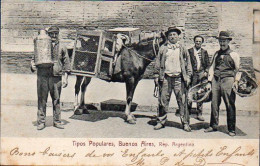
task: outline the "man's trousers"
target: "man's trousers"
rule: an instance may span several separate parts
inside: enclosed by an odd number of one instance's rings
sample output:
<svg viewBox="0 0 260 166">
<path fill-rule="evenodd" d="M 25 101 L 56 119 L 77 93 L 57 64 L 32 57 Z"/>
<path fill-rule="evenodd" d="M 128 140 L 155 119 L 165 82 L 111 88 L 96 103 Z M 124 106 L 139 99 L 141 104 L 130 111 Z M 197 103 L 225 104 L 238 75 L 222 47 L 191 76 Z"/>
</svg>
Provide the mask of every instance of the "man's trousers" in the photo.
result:
<svg viewBox="0 0 260 166">
<path fill-rule="evenodd" d="M 46 122 L 46 105 L 48 97 L 48 96 L 49 91 L 52 99 L 53 111 L 53 123 L 56 124 L 60 124 L 61 122 L 60 100 L 60 97 L 62 85 L 62 77 L 60 76 L 53 76 L 52 71 L 50 68 L 38 68 L 37 71 L 37 88 L 38 100 L 38 104 L 37 121 L 38 125 Z"/>
<path fill-rule="evenodd" d="M 204 76 L 204 71 L 200 71 L 202 72 L 194 72 L 193 76 L 192 77 L 192 82 L 191 86 L 194 86 L 202 82 L 203 74 Z M 198 115 L 202 115 L 203 109 L 203 102 L 199 102 L 198 104 L 197 102 L 197 113 Z M 192 102 L 188 102 L 188 109 L 191 110 L 192 106 Z"/>
<path fill-rule="evenodd" d="M 172 92 L 173 89 L 175 95 L 180 112 L 180 116 L 182 124 L 189 124 L 189 114 L 187 106 L 186 90 L 185 86 L 184 81 L 181 76 L 174 77 L 170 77 L 166 75 L 165 76 L 164 80 L 161 84 L 160 82 L 160 92 L 158 100 L 159 102 L 159 110 L 158 117 L 159 115 L 158 122 L 164 125 L 166 121 L 167 117 L 167 113 L 169 108 L 169 104 Z"/>
<path fill-rule="evenodd" d="M 219 122 L 219 107 L 221 103 L 221 96 L 223 99 L 226 107 L 227 115 L 227 121 L 228 131 L 231 132 L 235 132 L 236 118 L 236 112 L 235 101 L 236 97 L 235 93 L 232 88 L 234 81 L 234 77 L 228 77 L 220 79 L 221 78 L 214 77 L 212 81 L 212 94 L 211 113 L 210 127 L 215 128 L 218 126 Z"/>
</svg>

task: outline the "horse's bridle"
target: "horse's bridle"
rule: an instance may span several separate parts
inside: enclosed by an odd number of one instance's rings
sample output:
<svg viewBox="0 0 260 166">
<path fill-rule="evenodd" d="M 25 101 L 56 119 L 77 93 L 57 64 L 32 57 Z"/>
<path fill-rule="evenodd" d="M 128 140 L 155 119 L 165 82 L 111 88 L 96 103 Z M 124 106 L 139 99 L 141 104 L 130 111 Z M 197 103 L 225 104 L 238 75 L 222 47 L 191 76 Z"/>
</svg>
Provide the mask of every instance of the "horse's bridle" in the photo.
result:
<svg viewBox="0 0 260 166">
<path fill-rule="evenodd" d="M 156 48 L 155 48 L 157 44 L 158 49 L 160 47 L 159 42 L 159 38 L 157 37 L 156 36 L 153 40 L 153 47 L 154 55 L 157 55 Z"/>
<path fill-rule="evenodd" d="M 138 53 L 132 49 L 123 44 L 123 45 L 127 50 L 132 52 L 136 54 L 138 56 L 151 62 L 155 61 L 154 60 L 147 58 L 144 56 Z M 153 40 L 153 50 L 155 57 L 157 55 L 156 48 L 155 49 L 156 45 L 157 45 L 159 49 L 159 41 L 158 37 L 155 37 Z"/>
</svg>

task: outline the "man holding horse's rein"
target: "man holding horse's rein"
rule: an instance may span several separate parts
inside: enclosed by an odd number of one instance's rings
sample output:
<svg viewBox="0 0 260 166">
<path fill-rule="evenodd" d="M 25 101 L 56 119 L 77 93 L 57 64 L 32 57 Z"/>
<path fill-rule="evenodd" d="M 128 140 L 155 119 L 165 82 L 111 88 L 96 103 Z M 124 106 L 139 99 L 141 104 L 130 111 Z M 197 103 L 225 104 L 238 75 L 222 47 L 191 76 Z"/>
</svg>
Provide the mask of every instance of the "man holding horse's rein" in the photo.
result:
<svg viewBox="0 0 260 166">
<path fill-rule="evenodd" d="M 159 55 L 157 56 L 155 68 L 155 82 L 159 87 L 160 91 L 158 100 L 159 102 L 158 111 L 159 111 L 157 120 L 157 124 L 153 129 L 158 130 L 165 127 L 165 123 L 167 119 L 167 113 L 169 108 L 169 104 L 172 92 L 172 90 L 174 91 L 179 108 L 180 112 L 180 116 L 184 131 L 190 132 L 191 130 L 189 123 L 189 114 L 186 95 L 186 92 L 191 82 L 192 71 L 192 67 L 189 54 L 186 48 L 183 47 L 179 42 L 179 36 L 182 31 L 177 28 L 171 26 L 165 34 L 167 38 L 167 42 L 160 47 L 159 51 Z"/>
<path fill-rule="evenodd" d="M 34 58 L 32 59 L 31 64 L 31 68 L 32 72 L 37 71 L 37 87 L 38 101 L 37 124 L 37 130 L 41 130 L 45 128 L 46 116 L 46 105 L 49 91 L 52 99 L 53 109 L 53 126 L 60 129 L 65 129 L 61 123 L 60 97 L 62 85 L 64 89 L 68 84 L 68 74 L 70 70 L 70 62 L 67 50 L 65 46 L 60 44 L 58 37 L 59 31 L 59 27 L 53 26 L 48 29 L 48 34 L 51 38 L 52 46 L 52 55 L 54 58 L 54 65 L 50 67 L 36 67 L 35 64 Z M 62 73 L 65 72 L 65 77 L 62 83 Z"/>
</svg>

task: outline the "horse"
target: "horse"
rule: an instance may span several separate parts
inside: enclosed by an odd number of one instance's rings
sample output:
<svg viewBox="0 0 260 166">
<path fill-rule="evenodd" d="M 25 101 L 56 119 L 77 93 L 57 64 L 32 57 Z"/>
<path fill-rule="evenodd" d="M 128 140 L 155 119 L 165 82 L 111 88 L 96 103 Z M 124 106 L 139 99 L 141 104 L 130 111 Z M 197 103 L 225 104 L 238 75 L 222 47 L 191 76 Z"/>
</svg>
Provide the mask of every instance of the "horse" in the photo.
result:
<svg viewBox="0 0 260 166">
<path fill-rule="evenodd" d="M 135 90 L 138 83 L 142 78 L 147 66 L 154 60 L 159 50 L 160 45 L 165 42 L 165 35 L 161 32 L 156 32 L 158 33 L 153 32 L 151 37 L 146 38 L 141 40 L 137 43 L 135 43 L 129 46 L 124 45 L 129 42 L 129 37 L 120 33 L 116 37 L 116 47 L 117 55 L 121 57 L 120 72 L 116 73 L 117 74 L 112 74 L 111 81 L 114 82 L 118 82 L 125 83 L 126 87 L 126 106 L 125 111 L 126 119 L 125 121 L 130 124 L 135 124 L 136 120 L 134 116 L 130 110 Z M 81 106 L 83 109 L 87 109 L 85 105 L 85 97 L 86 89 L 89 84 L 91 80 L 91 77 L 83 76 L 77 76 L 75 87 L 75 91 L 74 114 Z M 81 89 L 81 95 L 80 102 L 78 105 L 78 94 Z"/>
</svg>

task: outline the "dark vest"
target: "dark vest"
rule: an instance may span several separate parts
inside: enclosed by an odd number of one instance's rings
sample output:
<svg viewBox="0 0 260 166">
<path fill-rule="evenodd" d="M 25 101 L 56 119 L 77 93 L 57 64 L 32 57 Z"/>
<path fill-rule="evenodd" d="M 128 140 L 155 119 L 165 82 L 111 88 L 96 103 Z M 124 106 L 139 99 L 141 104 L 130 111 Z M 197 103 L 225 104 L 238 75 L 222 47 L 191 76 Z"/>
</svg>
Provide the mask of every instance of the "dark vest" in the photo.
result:
<svg viewBox="0 0 260 166">
<path fill-rule="evenodd" d="M 57 62 L 59 58 L 59 46 L 60 46 L 59 42 L 58 42 L 53 45 L 52 43 L 52 54 L 54 61 L 56 61 Z"/>
<path fill-rule="evenodd" d="M 230 54 L 233 51 L 229 49 L 225 51 L 218 51 L 218 54 L 215 61 L 215 67 L 214 76 L 218 77 L 219 78 L 234 77 L 235 75 L 235 64 L 233 59 Z"/>
</svg>

